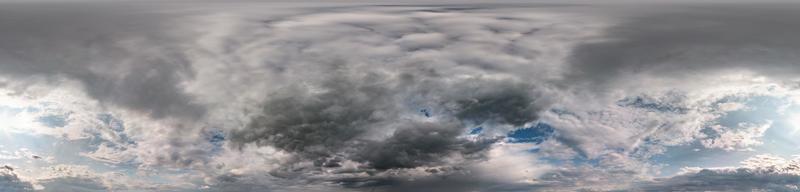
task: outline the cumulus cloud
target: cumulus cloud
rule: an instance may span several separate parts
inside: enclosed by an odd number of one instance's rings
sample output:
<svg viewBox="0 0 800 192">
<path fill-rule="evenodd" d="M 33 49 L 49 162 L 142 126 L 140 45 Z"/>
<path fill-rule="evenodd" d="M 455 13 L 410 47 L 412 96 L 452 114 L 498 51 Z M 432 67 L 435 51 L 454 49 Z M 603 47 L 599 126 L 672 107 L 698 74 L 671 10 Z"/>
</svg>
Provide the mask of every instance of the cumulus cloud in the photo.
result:
<svg viewBox="0 0 800 192">
<path fill-rule="evenodd" d="M 767 123 L 763 125 L 743 124 L 739 125 L 739 129 L 727 131 L 720 131 L 725 128 L 718 125 L 710 127 L 711 132 L 718 135 L 709 136 L 707 139 L 701 140 L 701 143 L 708 148 L 721 148 L 726 150 L 743 149 L 749 149 L 753 146 L 763 144 L 760 140 L 764 133 L 771 125 L 771 123 Z"/>
</svg>

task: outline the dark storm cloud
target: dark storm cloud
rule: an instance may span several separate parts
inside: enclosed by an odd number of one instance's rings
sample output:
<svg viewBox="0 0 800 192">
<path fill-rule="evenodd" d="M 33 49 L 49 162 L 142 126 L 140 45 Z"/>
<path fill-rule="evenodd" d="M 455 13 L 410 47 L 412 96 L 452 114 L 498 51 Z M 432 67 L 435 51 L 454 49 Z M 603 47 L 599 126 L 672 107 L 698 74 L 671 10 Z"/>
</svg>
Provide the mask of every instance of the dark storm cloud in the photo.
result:
<svg viewBox="0 0 800 192">
<path fill-rule="evenodd" d="M 532 96 L 531 90 L 535 90 L 535 87 L 523 84 L 502 84 L 482 83 L 484 84 L 475 85 L 472 92 L 463 93 L 473 97 L 464 98 L 454 101 L 459 107 L 459 111 L 455 115 L 461 119 L 474 121 L 477 125 L 488 121 L 495 123 L 513 125 L 519 127 L 538 118 L 538 112 L 546 108 L 543 104 L 536 104 L 536 100 L 542 96 Z"/>
<path fill-rule="evenodd" d="M 245 129 L 232 134 L 231 140 L 241 143 L 255 142 L 264 145 L 271 145 L 290 152 L 302 152 L 313 156 L 328 155 L 366 131 L 368 125 L 382 121 L 395 116 L 392 105 L 393 98 L 381 84 L 373 84 L 359 85 L 355 82 L 350 82 L 339 79 L 325 82 L 323 86 L 331 91 L 320 94 L 309 93 L 307 89 L 293 87 L 282 91 L 272 99 L 264 104 L 262 114 L 254 118 Z"/>
<path fill-rule="evenodd" d="M 513 69 L 513 65 L 534 65 L 504 47 L 514 46 L 523 39 L 534 35 L 526 19 L 503 19 L 494 15 L 466 15 L 482 22 L 473 23 L 468 19 L 438 14 L 444 13 L 461 14 L 459 10 L 443 9 L 438 13 L 421 12 L 415 9 L 433 9 L 427 7 L 383 12 L 357 9 L 342 13 L 337 12 L 302 15 L 269 22 L 262 43 L 248 47 L 280 47 L 271 49 L 263 64 L 275 69 L 276 76 L 286 76 L 280 89 L 270 90 L 258 113 L 243 128 L 231 131 L 230 142 L 240 147 L 253 143 L 262 146 L 270 146 L 301 156 L 300 160 L 315 162 L 315 166 L 326 168 L 339 167 L 344 160 L 364 163 L 366 169 L 385 170 L 443 165 L 442 160 L 454 155 L 468 159 L 480 159 L 482 153 L 499 138 L 485 138 L 470 140 L 463 137 L 472 126 L 481 125 L 520 127 L 539 118 L 538 114 L 553 102 L 541 87 L 526 77 L 517 78 L 506 74 L 521 72 Z M 489 37 L 497 37 L 503 40 L 481 41 Z M 519 50 L 530 49 L 524 45 L 518 45 Z M 279 173 L 287 178 L 294 173 Z"/>
<path fill-rule="evenodd" d="M 666 5 L 657 8 L 649 7 L 638 8 L 641 12 L 622 10 L 631 14 L 623 17 L 622 23 L 607 30 L 601 42 L 587 43 L 574 49 L 571 58 L 571 75 L 567 76 L 568 82 L 583 81 L 592 81 L 597 84 L 608 83 L 614 81 L 625 81 L 628 76 L 634 74 L 650 74 L 661 77 L 672 77 L 676 78 L 706 74 L 719 71 L 747 69 L 764 75 L 778 77 L 787 77 L 800 71 L 796 62 L 800 51 L 800 40 L 796 36 L 800 30 L 800 14 L 797 10 L 800 6 L 796 4 L 748 4 L 744 5 L 728 4 L 707 5 L 698 4 Z"/>
<path fill-rule="evenodd" d="M 203 115 L 204 109 L 192 102 L 192 98 L 181 90 L 179 83 L 192 77 L 192 69 L 177 40 L 177 35 L 167 31 L 169 24 L 167 17 L 141 9 L 125 10 L 115 6 L 87 4 L 56 4 L 49 6 L 36 6 L 36 4 L 4 4 L 0 9 L 0 40 L 0 73 L 19 79 L 42 77 L 54 85 L 59 86 L 58 78 L 67 78 L 82 83 L 88 95 L 104 103 L 121 106 L 147 113 L 154 117 L 159 118 L 170 116 L 196 118 Z"/>
<path fill-rule="evenodd" d="M 252 119 L 245 128 L 232 132 L 230 139 L 236 144 L 254 143 L 271 146 L 319 161 L 318 166 L 338 167 L 340 159 L 331 161 L 330 157 L 339 157 L 365 163 L 378 170 L 415 167 L 440 164 L 441 159 L 453 153 L 479 158 L 482 151 L 498 140 L 493 138 L 471 141 L 460 137 L 468 131 L 465 123 L 486 122 L 518 126 L 537 119 L 537 114 L 544 104 L 535 102 L 542 97 L 532 93 L 533 87 L 525 84 L 491 80 L 471 79 L 467 81 L 445 86 L 438 82 L 414 82 L 415 86 L 410 86 L 407 81 L 394 81 L 371 73 L 360 80 L 351 79 L 359 76 L 337 77 L 321 83 L 322 93 L 309 93 L 308 89 L 293 87 L 280 91 L 264 104 L 262 114 Z M 428 122 L 399 118 L 405 115 L 424 117 L 418 111 L 403 104 L 408 95 L 427 96 L 432 108 L 440 109 L 440 113 L 433 115 L 434 121 Z M 394 132 L 388 137 L 377 141 L 367 138 L 366 133 Z"/>
<path fill-rule="evenodd" d="M 481 152 L 494 142 L 489 140 L 475 142 L 456 138 L 463 133 L 463 125 L 457 122 L 438 122 L 436 123 L 411 123 L 400 128 L 389 138 L 383 141 L 375 143 L 368 143 L 365 149 L 360 152 L 356 160 L 366 160 L 371 167 L 381 170 L 396 168 L 412 168 L 420 166 L 442 164 L 438 161 L 454 152 L 460 152 L 467 156 L 477 152 Z"/>
</svg>

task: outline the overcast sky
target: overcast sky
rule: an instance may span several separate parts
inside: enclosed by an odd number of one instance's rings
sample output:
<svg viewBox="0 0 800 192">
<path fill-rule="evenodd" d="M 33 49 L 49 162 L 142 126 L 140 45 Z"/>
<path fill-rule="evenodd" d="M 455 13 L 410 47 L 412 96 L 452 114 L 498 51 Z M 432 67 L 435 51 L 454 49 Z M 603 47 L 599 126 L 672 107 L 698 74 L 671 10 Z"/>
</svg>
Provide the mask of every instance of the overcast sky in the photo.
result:
<svg viewBox="0 0 800 192">
<path fill-rule="evenodd" d="M 800 191 L 800 93 L 800 4 L 778 2 L 714 1 L 699 3 L 634 3 L 623 1 L 508 1 L 489 3 L 454 1 L 441 3 L 336 1 L 327 3 L 263 1 L 180 1 L 160 2 L 114 1 L 1 1 L 0 6 L 0 192 L 33 191 L 543 191 Z"/>
</svg>

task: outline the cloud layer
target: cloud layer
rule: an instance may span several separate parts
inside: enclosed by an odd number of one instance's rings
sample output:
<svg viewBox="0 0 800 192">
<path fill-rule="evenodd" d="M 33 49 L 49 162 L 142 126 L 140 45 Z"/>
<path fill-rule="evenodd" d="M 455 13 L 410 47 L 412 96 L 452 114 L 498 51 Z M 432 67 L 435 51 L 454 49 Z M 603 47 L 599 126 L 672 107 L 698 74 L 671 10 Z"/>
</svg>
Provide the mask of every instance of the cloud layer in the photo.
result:
<svg viewBox="0 0 800 192">
<path fill-rule="evenodd" d="M 796 7 L 773 4 L 746 6 L 734 4 L 621 4 L 465 3 L 416 5 L 355 3 L 317 4 L 238 2 L 172 2 L 154 3 L 117 2 L 113 3 L 6 3 L 0 10 L 0 52 L 0 122 L 0 146 L 0 162 L 10 165 L 0 169 L 0 191 L 111 191 L 124 190 L 201 191 L 489 191 L 733 190 L 740 189 L 797 191 L 796 162 L 785 157 L 793 154 L 791 133 L 797 96 L 795 53 L 800 46 L 794 39 Z M 677 166 L 706 168 L 684 168 L 678 173 L 668 173 Z"/>
</svg>

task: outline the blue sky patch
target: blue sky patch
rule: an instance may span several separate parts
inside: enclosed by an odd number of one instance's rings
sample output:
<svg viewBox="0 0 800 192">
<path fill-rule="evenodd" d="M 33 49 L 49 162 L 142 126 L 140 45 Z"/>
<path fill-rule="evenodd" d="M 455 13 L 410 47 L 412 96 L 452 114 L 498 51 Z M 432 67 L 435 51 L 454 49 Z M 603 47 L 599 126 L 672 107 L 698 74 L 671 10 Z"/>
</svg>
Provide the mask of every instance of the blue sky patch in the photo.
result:
<svg viewBox="0 0 800 192">
<path fill-rule="evenodd" d="M 420 112 L 421 113 L 426 117 L 431 117 L 432 115 L 430 110 L 428 109 L 421 109 Z"/>
<path fill-rule="evenodd" d="M 110 114 L 101 114 L 97 115 L 97 117 L 98 121 L 99 120 L 105 125 L 117 132 L 121 132 L 125 130 L 124 126 L 123 121 L 116 118 L 112 115 Z"/>
<path fill-rule="evenodd" d="M 555 132 L 554 128 L 547 124 L 543 123 L 538 123 L 531 127 L 518 129 L 510 132 L 507 134 L 507 138 L 508 142 L 515 143 L 534 143 L 538 144 L 543 142 L 552 136 Z"/>
<path fill-rule="evenodd" d="M 484 128 L 482 127 L 476 127 L 478 128 L 474 128 L 470 130 L 469 134 L 472 135 L 476 135 L 482 133 Z"/>
<path fill-rule="evenodd" d="M 218 129 L 213 129 L 213 130 L 206 132 L 205 136 L 206 140 L 214 147 L 211 150 L 212 153 L 216 153 L 220 151 L 221 151 L 222 147 L 224 144 L 226 139 L 225 134 L 224 132 Z"/>
<path fill-rule="evenodd" d="M 63 127 L 67 125 L 68 123 L 68 115 L 58 115 L 53 114 L 49 115 L 41 116 L 37 118 L 37 122 L 39 122 L 48 127 L 54 128 Z"/>
</svg>

